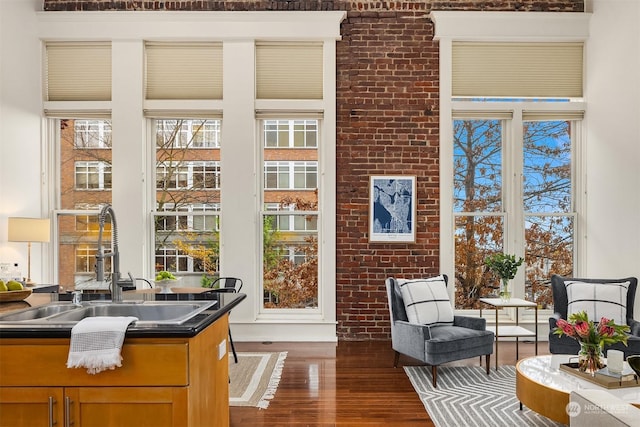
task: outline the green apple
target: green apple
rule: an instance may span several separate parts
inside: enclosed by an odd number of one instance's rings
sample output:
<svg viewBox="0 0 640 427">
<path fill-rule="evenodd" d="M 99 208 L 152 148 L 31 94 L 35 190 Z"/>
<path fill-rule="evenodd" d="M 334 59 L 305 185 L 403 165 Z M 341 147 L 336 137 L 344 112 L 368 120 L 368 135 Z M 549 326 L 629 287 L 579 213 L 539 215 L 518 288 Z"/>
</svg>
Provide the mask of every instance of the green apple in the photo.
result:
<svg viewBox="0 0 640 427">
<path fill-rule="evenodd" d="M 0 280 L 0 292 L 3 292 L 8 291 L 8 287 L 7 286 L 4 282 L 5 281 Z"/>
<path fill-rule="evenodd" d="M 159 272 L 158 272 L 155 279 L 156 281 L 167 280 L 176 280 L 176 277 L 171 273 L 167 271 L 161 271 Z"/>
</svg>

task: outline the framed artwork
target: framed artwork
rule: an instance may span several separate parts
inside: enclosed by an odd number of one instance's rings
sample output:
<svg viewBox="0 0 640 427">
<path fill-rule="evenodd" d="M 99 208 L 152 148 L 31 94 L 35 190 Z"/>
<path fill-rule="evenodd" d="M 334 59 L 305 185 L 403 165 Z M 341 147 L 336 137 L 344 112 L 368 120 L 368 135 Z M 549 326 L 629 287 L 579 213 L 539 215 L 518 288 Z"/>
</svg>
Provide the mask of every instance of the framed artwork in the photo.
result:
<svg viewBox="0 0 640 427">
<path fill-rule="evenodd" d="M 416 202 L 416 176 L 371 176 L 369 194 L 370 201 L 369 218 L 369 242 L 415 242 L 416 236 L 415 224 Z"/>
</svg>

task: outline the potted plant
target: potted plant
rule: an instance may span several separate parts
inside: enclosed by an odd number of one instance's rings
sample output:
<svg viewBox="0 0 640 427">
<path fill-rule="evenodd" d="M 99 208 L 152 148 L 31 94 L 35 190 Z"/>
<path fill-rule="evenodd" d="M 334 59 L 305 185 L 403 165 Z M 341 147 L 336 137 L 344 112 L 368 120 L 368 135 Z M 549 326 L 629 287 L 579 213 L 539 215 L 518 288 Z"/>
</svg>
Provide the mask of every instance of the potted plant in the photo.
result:
<svg viewBox="0 0 640 427">
<path fill-rule="evenodd" d="M 500 278 L 501 282 L 499 295 L 503 302 L 509 301 L 511 294 L 509 287 L 509 283 L 515 276 L 519 267 L 523 264 L 524 259 L 521 257 L 517 259 L 515 255 L 500 253 L 496 253 L 487 257 L 486 257 L 484 262 L 486 266 Z"/>
</svg>

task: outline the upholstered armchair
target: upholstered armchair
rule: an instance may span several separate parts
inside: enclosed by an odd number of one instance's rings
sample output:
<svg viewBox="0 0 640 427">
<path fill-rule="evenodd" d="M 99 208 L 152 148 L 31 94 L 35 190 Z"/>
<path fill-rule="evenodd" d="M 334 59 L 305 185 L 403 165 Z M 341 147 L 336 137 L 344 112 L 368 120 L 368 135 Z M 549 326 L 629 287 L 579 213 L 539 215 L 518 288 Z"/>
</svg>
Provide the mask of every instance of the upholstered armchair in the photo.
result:
<svg viewBox="0 0 640 427">
<path fill-rule="evenodd" d="M 640 354 L 640 322 L 633 319 L 635 295 L 638 281 L 636 277 L 631 277 L 619 279 L 592 279 L 568 278 L 557 275 L 553 275 L 551 279 L 552 292 L 555 315 L 549 319 L 549 351 L 553 354 L 578 354 L 580 347 L 578 342 L 574 339 L 565 335 L 559 336 L 553 333 L 559 318 L 567 320 L 569 313 L 585 310 L 591 320 L 598 322 L 602 316 L 612 319 L 618 324 L 628 324 L 631 330 L 628 339 L 627 347 L 620 342 L 604 348 L 605 353 L 610 348 L 623 351 L 626 357 L 633 354 Z"/>
<path fill-rule="evenodd" d="M 455 316 L 446 291 L 447 277 L 443 275 L 436 278 L 411 280 L 397 279 L 392 277 L 385 279 L 390 312 L 392 347 L 395 352 L 394 367 L 398 364 L 400 354 L 419 360 L 431 366 L 433 387 L 437 386 L 437 366 L 448 362 L 477 357 L 485 356 L 486 372 L 490 372 L 490 356 L 493 352 L 494 333 L 486 330 L 486 321 L 482 318 Z"/>
</svg>

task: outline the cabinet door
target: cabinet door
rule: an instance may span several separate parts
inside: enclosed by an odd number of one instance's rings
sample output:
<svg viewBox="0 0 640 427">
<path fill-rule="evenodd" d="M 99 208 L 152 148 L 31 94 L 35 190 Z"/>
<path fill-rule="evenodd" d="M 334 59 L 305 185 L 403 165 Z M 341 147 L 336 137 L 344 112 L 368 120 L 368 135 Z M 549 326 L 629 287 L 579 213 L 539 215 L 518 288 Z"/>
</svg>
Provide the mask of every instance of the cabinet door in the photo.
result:
<svg viewBox="0 0 640 427">
<path fill-rule="evenodd" d="M 69 417 L 74 427 L 181 427 L 188 426 L 187 387 L 79 387 L 77 388 L 66 388 L 65 392 L 70 401 Z"/>
<path fill-rule="evenodd" d="M 63 389 L 58 387 L 0 387 L 0 427 L 14 427 L 53 426 L 64 426 L 64 418 Z"/>
</svg>

